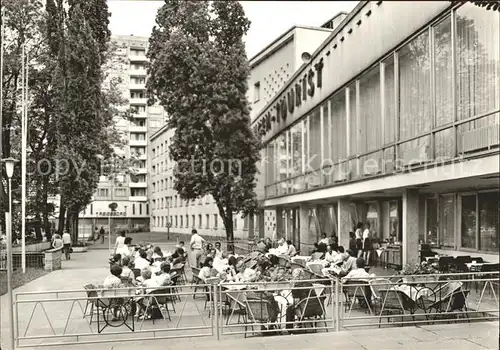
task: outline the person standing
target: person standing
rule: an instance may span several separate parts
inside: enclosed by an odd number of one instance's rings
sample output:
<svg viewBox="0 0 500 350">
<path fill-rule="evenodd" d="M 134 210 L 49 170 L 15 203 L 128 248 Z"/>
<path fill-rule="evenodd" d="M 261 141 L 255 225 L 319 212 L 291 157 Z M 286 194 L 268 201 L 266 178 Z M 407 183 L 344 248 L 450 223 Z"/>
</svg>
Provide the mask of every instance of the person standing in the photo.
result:
<svg viewBox="0 0 500 350">
<path fill-rule="evenodd" d="M 117 250 L 123 248 L 125 244 L 125 233 L 123 230 L 118 237 L 116 239 L 114 250 L 114 251 L 116 254 Z"/>
<path fill-rule="evenodd" d="M 357 253 L 357 257 L 362 257 L 363 251 L 363 224 L 362 222 L 358 222 L 358 223 L 356 226 L 355 234 L 356 242 Z"/>
<path fill-rule="evenodd" d="M 371 252 L 373 249 L 372 239 L 371 235 L 372 236 L 370 228 L 370 223 L 366 223 L 365 229 L 363 233 L 363 252 L 364 262 L 369 265 L 370 264 Z"/>
<path fill-rule="evenodd" d="M 205 241 L 202 237 L 198 234 L 196 229 L 192 229 L 192 234 L 190 242 L 191 253 L 191 257 L 190 261 L 191 267 L 197 267 L 198 265 L 198 261 L 202 254 L 202 248 Z"/>
<path fill-rule="evenodd" d="M 68 231 L 64 231 L 63 236 L 62 234 L 63 248 L 66 260 L 70 260 L 70 251 L 72 243 L 71 238 L 71 237 Z"/>
<path fill-rule="evenodd" d="M 99 235 L 101 239 L 101 244 L 104 244 L 105 231 L 103 226 L 101 226 L 99 233 Z"/>
</svg>

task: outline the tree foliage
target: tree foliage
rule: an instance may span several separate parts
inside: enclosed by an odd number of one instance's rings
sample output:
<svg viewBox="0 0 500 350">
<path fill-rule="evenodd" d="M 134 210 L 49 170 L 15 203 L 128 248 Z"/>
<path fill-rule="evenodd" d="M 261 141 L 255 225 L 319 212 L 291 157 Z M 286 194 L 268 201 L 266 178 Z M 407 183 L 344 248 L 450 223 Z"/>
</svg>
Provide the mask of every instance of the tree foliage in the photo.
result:
<svg viewBox="0 0 500 350">
<path fill-rule="evenodd" d="M 259 159 L 260 144 L 250 128 L 249 107 L 246 96 L 249 68 L 242 39 L 251 24 L 245 16 L 242 6 L 236 1 L 190 1 L 168 0 L 159 10 L 150 40 L 148 55 L 150 59 L 147 86 L 152 101 L 158 100 L 168 114 L 168 125 L 175 130 L 169 153 L 177 165 L 174 188 L 183 199 L 190 200 L 210 195 L 214 198 L 225 226 L 228 241 L 233 241 L 233 213 L 247 214 L 256 207 L 255 185 L 256 163 Z"/>
</svg>

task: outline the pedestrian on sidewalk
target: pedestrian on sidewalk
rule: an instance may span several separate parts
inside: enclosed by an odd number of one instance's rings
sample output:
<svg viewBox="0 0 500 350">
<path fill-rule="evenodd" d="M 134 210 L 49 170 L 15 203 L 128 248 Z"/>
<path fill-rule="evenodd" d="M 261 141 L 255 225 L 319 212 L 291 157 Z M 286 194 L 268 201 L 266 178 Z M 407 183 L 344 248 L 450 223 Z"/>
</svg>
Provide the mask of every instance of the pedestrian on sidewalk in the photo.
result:
<svg viewBox="0 0 500 350">
<path fill-rule="evenodd" d="M 101 240 L 101 244 L 104 244 L 105 231 L 103 226 L 101 226 L 99 233 Z"/>
<path fill-rule="evenodd" d="M 63 246 L 63 248 L 66 260 L 70 260 L 70 251 L 72 244 L 71 236 L 70 236 L 69 232 L 65 230 L 62 236 Z"/>
</svg>

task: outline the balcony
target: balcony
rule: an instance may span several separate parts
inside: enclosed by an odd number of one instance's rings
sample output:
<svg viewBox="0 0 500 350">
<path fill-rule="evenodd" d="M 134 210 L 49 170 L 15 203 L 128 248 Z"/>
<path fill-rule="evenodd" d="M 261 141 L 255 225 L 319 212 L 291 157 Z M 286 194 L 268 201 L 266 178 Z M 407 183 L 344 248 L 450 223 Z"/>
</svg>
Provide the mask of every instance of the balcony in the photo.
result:
<svg viewBox="0 0 500 350">
<path fill-rule="evenodd" d="M 129 70 L 129 75 L 131 76 L 146 77 L 147 75 L 147 73 L 146 69 L 133 69 Z"/>
<path fill-rule="evenodd" d="M 129 201 L 140 202 L 147 202 L 147 196 L 143 195 L 145 196 L 131 196 L 129 197 Z"/>
<path fill-rule="evenodd" d="M 130 139 L 129 141 L 129 145 L 132 146 L 139 146 L 146 147 L 147 145 L 147 140 L 140 140 Z"/>
<path fill-rule="evenodd" d="M 135 154 L 132 156 L 139 160 L 147 160 L 147 154 L 145 153 L 143 154 Z"/>
<path fill-rule="evenodd" d="M 142 126 L 134 125 L 131 124 L 129 127 L 129 132 L 138 132 L 143 133 L 147 132 L 147 128 L 146 126 Z"/>
<path fill-rule="evenodd" d="M 147 103 L 147 98 L 130 98 L 129 100 L 129 104 L 132 105 L 146 105 Z"/>
<path fill-rule="evenodd" d="M 142 54 L 129 54 L 129 58 L 130 62 L 143 62 L 147 61 L 147 59 L 146 55 L 141 53 Z"/>
<path fill-rule="evenodd" d="M 145 182 L 130 182 L 129 185 L 130 188 L 145 188 L 147 187 L 147 183 Z"/>
<path fill-rule="evenodd" d="M 136 170 L 136 174 L 140 175 L 141 174 L 146 174 L 148 173 L 147 168 L 139 168 Z"/>
<path fill-rule="evenodd" d="M 129 89 L 132 90 L 145 90 L 146 88 L 146 87 L 145 83 L 130 83 L 129 85 Z"/>
</svg>

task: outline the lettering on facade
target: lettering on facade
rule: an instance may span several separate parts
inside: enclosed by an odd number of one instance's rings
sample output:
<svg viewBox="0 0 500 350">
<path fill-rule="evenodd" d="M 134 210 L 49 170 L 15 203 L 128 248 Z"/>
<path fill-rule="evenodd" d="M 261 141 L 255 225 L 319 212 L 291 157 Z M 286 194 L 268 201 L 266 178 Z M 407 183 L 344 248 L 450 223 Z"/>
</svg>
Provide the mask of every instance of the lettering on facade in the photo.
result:
<svg viewBox="0 0 500 350">
<path fill-rule="evenodd" d="M 254 127 L 254 133 L 262 137 L 268 133 L 272 128 L 273 124 L 284 122 L 287 118 L 289 114 L 293 114 L 295 107 L 300 107 L 308 98 L 312 98 L 314 96 L 316 89 L 322 88 L 322 72 L 324 65 L 322 57 L 314 66 L 314 69 L 310 69 L 276 102 L 259 120 Z"/>
<path fill-rule="evenodd" d="M 113 216 L 111 217 L 118 216 L 126 216 L 126 213 L 124 212 L 96 212 L 96 216 L 101 216 L 106 217 Z"/>
</svg>

